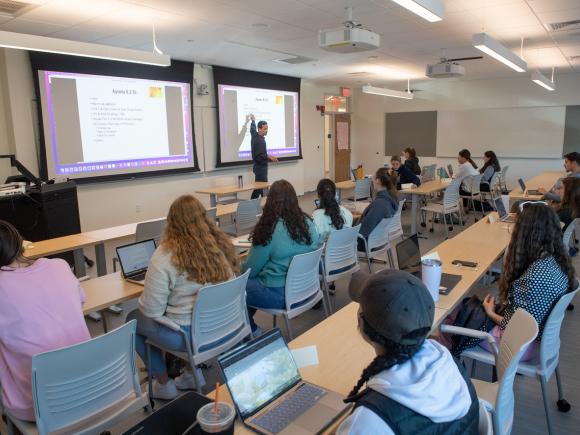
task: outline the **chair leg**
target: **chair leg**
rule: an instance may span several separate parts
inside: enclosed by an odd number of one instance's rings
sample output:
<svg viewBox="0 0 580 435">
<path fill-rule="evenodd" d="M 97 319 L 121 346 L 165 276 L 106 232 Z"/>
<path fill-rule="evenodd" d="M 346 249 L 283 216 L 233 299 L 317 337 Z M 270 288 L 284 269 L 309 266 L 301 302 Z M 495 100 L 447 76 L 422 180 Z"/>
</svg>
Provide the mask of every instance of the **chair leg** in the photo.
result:
<svg viewBox="0 0 580 435">
<path fill-rule="evenodd" d="M 388 259 L 389 267 L 391 270 L 395 269 L 394 265 L 394 261 L 391 249 L 389 247 L 387 250 L 387 255 Z"/>
<path fill-rule="evenodd" d="M 471 369 L 470 378 L 474 378 L 476 369 L 476 365 L 477 361 L 474 359 L 472 360 Z"/>
<path fill-rule="evenodd" d="M 443 213 L 443 218 L 444 224 L 446 235 L 446 239 L 450 238 L 449 237 L 448 227 L 446 219 L 446 215 L 447 214 Z M 452 220 L 452 217 L 451 218 Z"/>
<path fill-rule="evenodd" d="M 328 286 L 328 282 L 327 284 L 326 279 L 323 278 L 323 288 L 324 286 L 323 293 L 323 297 L 326 297 L 328 306 L 328 310 L 331 315 L 333 312 L 333 310 L 330 296 Z"/>
<path fill-rule="evenodd" d="M 148 384 L 148 391 L 149 399 L 150 403 L 153 403 L 152 390 L 153 381 L 151 373 L 151 345 L 147 343 L 146 344 L 146 356 L 147 362 Z"/>
<path fill-rule="evenodd" d="M 291 326 L 290 321 L 287 316 L 284 316 L 284 319 L 286 324 L 287 332 L 288 332 L 289 340 L 291 340 L 295 337 L 293 337 L 293 332 Z"/>
<path fill-rule="evenodd" d="M 322 298 L 324 314 L 325 314 L 325 317 L 328 317 L 329 315 L 329 310 L 326 304 L 326 301 L 324 297 L 324 292 L 323 294 L 323 298 Z"/>
<path fill-rule="evenodd" d="M 372 273 L 371 265 L 371 261 L 370 254 L 367 249 L 367 251 L 366 254 L 368 267 L 369 269 L 369 273 Z"/>
<path fill-rule="evenodd" d="M 273 315 L 273 328 L 277 328 L 276 327 L 277 320 L 275 315 Z"/>
<path fill-rule="evenodd" d="M 548 428 L 548 435 L 552 435 L 552 429 L 548 403 L 547 384 L 546 379 L 542 376 L 539 377 L 541 387 L 544 405 L 546 417 L 546 420 Z"/>
<path fill-rule="evenodd" d="M 558 393 L 558 397 L 557 406 L 559 411 L 562 412 L 568 412 L 571 408 L 571 406 L 564 397 L 564 394 L 561 382 L 560 372 L 559 370 L 559 366 L 557 366 L 555 370 L 557 385 Z"/>
</svg>

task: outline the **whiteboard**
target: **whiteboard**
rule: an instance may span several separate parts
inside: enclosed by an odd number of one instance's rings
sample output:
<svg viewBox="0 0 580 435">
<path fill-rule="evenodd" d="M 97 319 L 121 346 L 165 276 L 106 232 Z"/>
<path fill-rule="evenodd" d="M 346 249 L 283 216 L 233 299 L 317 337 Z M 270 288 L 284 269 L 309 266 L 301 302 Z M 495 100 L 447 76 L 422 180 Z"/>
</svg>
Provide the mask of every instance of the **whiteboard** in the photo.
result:
<svg viewBox="0 0 580 435">
<path fill-rule="evenodd" d="M 456 157 L 459 150 L 465 148 L 469 149 L 474 157 L 478 157 L 488 150 L 494 150 L 499 157 L 528 158 L 561 158 L 563 150 L 563 144 L 565 124 L 565 106 L 556 106 L 552 107 L 527 107 L 463 110 L 449 111 L 438 111 L 437 132 L 437 157 Z"/>
</svg>

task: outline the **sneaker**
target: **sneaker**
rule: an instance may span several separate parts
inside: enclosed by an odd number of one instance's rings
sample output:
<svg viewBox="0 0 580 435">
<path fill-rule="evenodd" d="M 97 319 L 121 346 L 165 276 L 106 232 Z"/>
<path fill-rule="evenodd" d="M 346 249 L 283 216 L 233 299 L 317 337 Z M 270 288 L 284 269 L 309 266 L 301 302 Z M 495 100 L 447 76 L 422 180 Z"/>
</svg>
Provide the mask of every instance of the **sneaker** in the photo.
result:
<svg viewBox="0 0 580 435">
<path fill-rule="evenodd" d="M 175 385 L 179 390 L 196 390 L 196 380 L 192 371 L 184 370 L 182 374 L 174 379 Z"/>
<path fill-rule="evenodd" d="M 252 332 L 252 338 L 255 338 L 259 337 L 264 334 L 264 330 L 262 328 L 258 327 L 253 331 Z"/>
<path fill-rule="evenodd" d="M 178 394 L 176 386 L 174 380 L 170 379 L 166 384 L 161 384 L 154 378 L 152 385 L 152 392 L 151 397 L 155 399 L 168 400 L 172 400 L 176 398 Z"/>
</svg>

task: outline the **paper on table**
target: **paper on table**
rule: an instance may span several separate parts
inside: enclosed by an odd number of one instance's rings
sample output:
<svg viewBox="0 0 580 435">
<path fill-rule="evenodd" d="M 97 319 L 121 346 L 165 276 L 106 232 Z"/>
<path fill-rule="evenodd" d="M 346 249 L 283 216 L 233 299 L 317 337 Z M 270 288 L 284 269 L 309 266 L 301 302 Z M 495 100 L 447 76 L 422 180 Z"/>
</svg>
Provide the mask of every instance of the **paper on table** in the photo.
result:
<svg viewBox="0 0 580 435">
<path fill-rule="evenodd" d="M 294 359 L 299 369 L 311 365 L 315 365 L 319 364 L 319 361 L 316 346 L 312 345 L 308 346 L 291 350 Z"/>
<path fill-rule="evenodd" d="M 440 257 L 438 253 L 439 252 L 432 252 L 434 253 L 427 254 L 421 257 L 421 260 L 426 260 L 428 259 L 441 261 Z"/>
</svg>

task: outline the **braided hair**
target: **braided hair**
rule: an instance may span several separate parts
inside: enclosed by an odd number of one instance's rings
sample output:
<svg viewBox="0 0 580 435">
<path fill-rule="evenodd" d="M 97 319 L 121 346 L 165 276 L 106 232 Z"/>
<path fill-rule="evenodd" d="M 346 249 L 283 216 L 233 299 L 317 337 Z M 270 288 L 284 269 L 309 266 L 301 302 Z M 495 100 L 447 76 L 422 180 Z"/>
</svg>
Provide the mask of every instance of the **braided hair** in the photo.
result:
<svg viewBox="0 0 580 435">
<path fill-rule="evenodd" d="M 325 215 L 329 216 L 333 227 L 338 230 L 342 229 L 344 225 L 344 218 L 342 217 L 340 207 L 336 199 L 336 188 L 334 182 L 329 179 L 321 179 L 317 186 L 317 193 L 320 200 L 320 209 L 324 210 Z"/>
<path fill-rule="evenodd" d="M 410 345 L 405 345 L 394 342 L 384 337 L 378 332 L 361 316 L 362 326 L 362 331 L 371 341 L 380 345 L 385 349 L 385 353 L 381 355 L 377 355 L 374 359 L 363 371 L 357 383 L 343 402 L 348 403 L 356 401 L 359 391 L 370 378 L 398 364 L 401 364 L 410 359 L 416 354 L 423 344 L 425 338 L 429 332 L 430 328 L 423 328 L 413 331 L 405 336 L 405 338 L 418 337 L 422 337 L 424 340 L 418 340 L 416 344 Z"/>
</svg>

